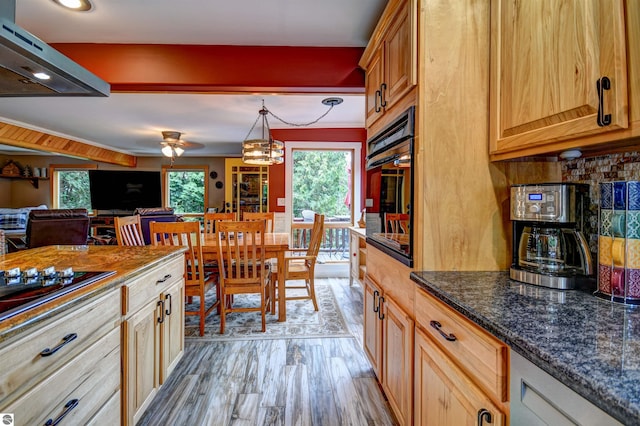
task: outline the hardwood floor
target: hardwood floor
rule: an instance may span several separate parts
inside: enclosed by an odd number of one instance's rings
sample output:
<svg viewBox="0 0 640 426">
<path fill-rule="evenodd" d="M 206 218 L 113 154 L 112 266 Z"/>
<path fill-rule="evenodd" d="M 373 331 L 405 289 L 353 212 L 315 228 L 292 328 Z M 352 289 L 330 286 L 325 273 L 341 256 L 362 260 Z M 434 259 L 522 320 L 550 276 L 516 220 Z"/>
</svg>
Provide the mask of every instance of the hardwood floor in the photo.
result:
<svg viewBox="0 0 640 426">
<path fill-rule="evenodd" d="M 216 342 L 186 342 L 184 356 L 176 369 L 141 419 L 138 425 L 302 425 L 397 425 L 368 361 L 362 350 L 362 288 L 356 284 L 350 288 L 348 279 L 329 278 L 315 280 L 331 284 L 353 337 L 331 338 L 255 340 Z"/>
</svg>

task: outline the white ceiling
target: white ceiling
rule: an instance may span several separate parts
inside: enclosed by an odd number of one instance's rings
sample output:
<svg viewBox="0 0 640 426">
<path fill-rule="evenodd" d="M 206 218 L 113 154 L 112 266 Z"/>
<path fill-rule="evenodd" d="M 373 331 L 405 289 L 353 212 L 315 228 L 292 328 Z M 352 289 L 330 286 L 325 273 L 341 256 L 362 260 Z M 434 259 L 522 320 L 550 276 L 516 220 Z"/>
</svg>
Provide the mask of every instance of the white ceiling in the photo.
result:
<svg viewBox="0 0 640 426">
<path fill-rule="evenodd" d="M 385 5 L 386 0 L 140 0 L 91 0 L 95 8 L 88 13 L 69 12 L 50 0 L 17 0 L 15 23 L 49 43 L 65 42 L 240 45 L 324 46 L 352 47 L 365 46 Z M 270 111 L 288 122 L 305 123 L 313 121 L 328 109 L 320 100 L 337 95 L 345 100 L 313 127 L 364 127 L 364 95 L 317 94 L 312 95 L 272 94 L 147 94 L 113 93 L 106 98 L 0 98 L 0 121 L 5 121 L 138 155 L 158 155 L 162 129 L 182 132 L 184 140 L 201 144 L 203 148 L 188 150 L 185 155 L 200 156 L 223 156 L 240 154 L 240 144 L 256 119 L 263 100 Z M 269 116 L 269 123 L 273 129 L 290 127 Z"/>
</svg>

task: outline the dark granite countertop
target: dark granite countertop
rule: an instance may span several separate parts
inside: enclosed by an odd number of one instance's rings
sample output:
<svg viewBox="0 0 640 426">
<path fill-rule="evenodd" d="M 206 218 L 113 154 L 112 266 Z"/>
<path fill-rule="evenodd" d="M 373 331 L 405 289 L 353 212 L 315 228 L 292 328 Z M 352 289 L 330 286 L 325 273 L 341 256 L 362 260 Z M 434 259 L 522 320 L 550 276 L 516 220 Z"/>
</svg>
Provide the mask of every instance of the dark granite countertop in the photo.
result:
<svg viewBox="0 0 640 426">
<path fill-rule="evenodd" d="M 562 291 L 543 288 L 511 281 L 506 272 L 413 272 L 410 278 L 420 286 L 491 333 L 542 369 L 624 424 L 640 424 L 640 306 L 628 306 L 595 297 L 590 292 L 577 290 Z"/>
</svg>

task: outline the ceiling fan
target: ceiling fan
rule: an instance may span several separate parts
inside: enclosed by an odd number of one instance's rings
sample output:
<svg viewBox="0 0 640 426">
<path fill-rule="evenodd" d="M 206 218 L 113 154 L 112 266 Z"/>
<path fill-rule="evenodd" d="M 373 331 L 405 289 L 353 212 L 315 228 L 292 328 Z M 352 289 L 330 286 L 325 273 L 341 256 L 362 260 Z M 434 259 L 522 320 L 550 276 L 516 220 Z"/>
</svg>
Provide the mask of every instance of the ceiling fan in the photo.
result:
<svg viewBox="0 0 640 426">
<path fill-rule="evenodd" d="M 164 156 L 171 158 L 172 162 L 176 157 L 180 157 L 184 153 L 186 149 L 196 149 L 201 148 L 204 146 L 198 143 L 188 142 L 181 139 L 181 132 L 175 131 L 162 131 L 161 153 L 162 152 Z"/>
</svg>

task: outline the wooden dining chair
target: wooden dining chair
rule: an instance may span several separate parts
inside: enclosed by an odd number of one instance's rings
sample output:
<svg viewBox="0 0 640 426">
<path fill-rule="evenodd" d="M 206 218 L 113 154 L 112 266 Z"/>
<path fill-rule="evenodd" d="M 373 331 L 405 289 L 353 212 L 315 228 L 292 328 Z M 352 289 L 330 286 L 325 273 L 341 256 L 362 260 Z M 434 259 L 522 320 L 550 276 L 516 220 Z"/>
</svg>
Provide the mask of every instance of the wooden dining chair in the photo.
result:
<svg viewBox="0 0 640 426">
<path fill-rule="evenodd" d="M 264 220 L 266 223 L 265 227 L 265 231 L 270 233 L 274 232 L 274 225 L 275 219 L 274 212 L 244 212 L 242 215 L 242 220 L 247 221 Z"/>
<path fill-rule="evenodd" d="M 143 236 L 141 225 L 140 215 L 114 217 L 114 222 L 117 244 L 121 246 L 144 246 L 145 242 Z"/>
<path fill-rule="evenodd" d="M 152 244 L 157 245 L 184 246 L 188 248 L 185 254 L 185 296 L 191 300 L 196 295 L 199 299 L 199 309 L 195 311 L 185 311 L 185 315 L 199 315 L 199 330 L 200 336 L 204 336 L 205 320 L 209 313 L 220 304 L 220 295 L 218 288 L 218 297 L 210 306 L 206 307 L 206 294 L 216 283 L 213 274 L 205 274 L 199 222 L 149 222 Z"/>
<path fill-rule="evenodd" d="M 408 233 L 409 218 L 409 214 L 399 213 L 384 213 L 384 225 L 385 233 Z"/>
<path fill-rule="evenodd" d="M 204 232 L 209 235 L 214 235 L 216 232 L 216 222 L 221 221 L 232 221 L 236 220 L 236 214 L 231 212 L 227 213 L 219 212 L 214 213 L 204 213 Z"/>
<path fill-rule="evenodd" d="M 238 221 L 225 222 L 218 222 L 218 256 L 221 309 L 220 333 L 224 335 L 226 322 L 226 314 L 234 312 L 241 312 L 260 311 L 262 320 L 262 331 L 266 332 L 266 312 L 269 306 L 270 288 L 269 270 L 264 258 L 264 237 L 265 221 Z M 231 301 L 236 294 L 260 294 L 260 302 L 258 306 L 252 306 L 234 307 Z"/>
<path fill-rule="evenodd" d="M 276 289 L 275 285 L 271 287 L 272 312 L 275 312 L 275 301 L 280 297 L 285 297 L 285 300 L 304 300 L 308 299 L 312 300 L 314 308 L 317 312 L 318 308 L 316 297 L 314 280 L 315 272 L 315 266 L 324 235 L 324 215 L 314 214 L 314 221 L 312 229 L 308 248 L 305 255 L 286 255 L 284 269 L 285 291 L 296 289 L 306 289 L 306 295 L 297 295 L 291 296 L 276 294 Z M 305 285 L 287 285 L 287 281 L 293 280 L 304 280 Z M 272 281 L 274 282 L 280 278 L 274 268 L 272 275 Z"/>
</svg>

